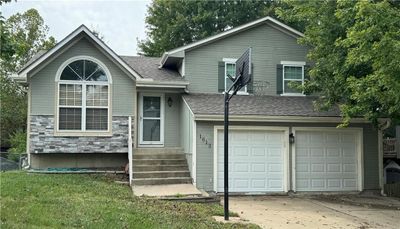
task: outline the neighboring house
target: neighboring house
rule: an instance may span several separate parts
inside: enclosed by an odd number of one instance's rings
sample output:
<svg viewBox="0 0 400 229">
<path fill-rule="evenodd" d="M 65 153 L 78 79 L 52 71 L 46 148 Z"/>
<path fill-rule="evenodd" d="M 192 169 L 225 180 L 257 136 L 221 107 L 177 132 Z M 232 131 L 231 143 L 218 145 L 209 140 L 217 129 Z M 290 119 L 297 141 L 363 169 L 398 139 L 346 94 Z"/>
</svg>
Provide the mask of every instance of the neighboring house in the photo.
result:
<svg viewBox="0 0 400 229">
<path fill-rule="evenodd" d="M 356 191 L 380 189 L 382 182 L 382 154 L 378 137 L 382 134 L 363 118 L 353 119 L 348 129 L 336 129 L 341 120 L 338 109 L 327 111 L 316 111 L 313 106 L 314 97 L 305 95 L 289 86 L 290 82 L 303 83 L 309 63 L 306 57 L 307 48 L 298 44 L 296 40 L 304 34 L 272 18 L 267 17 L 167 52 L 160 58 L 118 56 L 84 26 L 79 27 L 53 48 L 37 57 L 22 69 L 18 76 L 26 77 L 29 91 L 28 145 L 31 169 L 43 169 L 53 167 L 108 168 L 123 167 L 127 162 L 129 128 L 133 137 L 133 156 L 134 184 L 145 184 L 191 182 L 205 191 L 223 192 L 223 92 L 230 84 L 225 75 L 234 73 L 235 61 L 248 47 L 252 47 L 254 81 L 231 100 L 230 113 L 230 191 L 238 193 L 259 193 L 297 191 Z M 129 116 L 133 121 L 129 127 Z"/>
</svg>

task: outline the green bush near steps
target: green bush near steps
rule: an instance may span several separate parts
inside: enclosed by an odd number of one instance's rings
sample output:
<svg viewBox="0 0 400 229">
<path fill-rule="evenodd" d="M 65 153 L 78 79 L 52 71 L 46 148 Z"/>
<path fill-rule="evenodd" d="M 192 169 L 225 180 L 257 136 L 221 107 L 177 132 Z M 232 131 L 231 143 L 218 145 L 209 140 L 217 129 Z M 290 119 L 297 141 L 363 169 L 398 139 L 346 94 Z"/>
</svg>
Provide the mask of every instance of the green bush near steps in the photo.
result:
<svg viewBox="0 0 400 229">
<path fill-rule="evenodd" d="M 19 161 L 20 155 L 26 153 L 26 132 L 24 131 L 19 130 L 17 131 L 11 135 L 10 142 L 11 147 L 8 151 L 9 155 L 8 156 L 8 160 Z"/>
</svg>

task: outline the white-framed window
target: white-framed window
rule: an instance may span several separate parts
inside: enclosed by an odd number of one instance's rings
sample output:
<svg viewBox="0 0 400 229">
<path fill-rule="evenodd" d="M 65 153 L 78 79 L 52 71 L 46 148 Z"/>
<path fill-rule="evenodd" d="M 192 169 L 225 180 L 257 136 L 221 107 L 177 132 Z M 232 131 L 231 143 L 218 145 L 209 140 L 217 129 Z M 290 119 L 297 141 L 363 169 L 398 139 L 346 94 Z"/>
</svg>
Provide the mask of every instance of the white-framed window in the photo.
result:
<svg viewBox="0 0 400 229">
<path fill-rule="evenodd" d="M 229 75 L 234 78 L 235 78 L 236 74 L 236 59 L 227 58 L 223 58 L 223 60 L 225 64 L 225 91 L 226 91 L 232 86 L 233 82 L 229 79 L 228 75 Z M 247 94 L 247 86 L 246 86 L 239 90 L 237 94 Z"/>
<path fill-rule="evenodd" d="M 282 67 L 283 71 L 283 74 L 282 72 L 283 78 L 283 85 L 282 83 L 283 89 L 283 94 L 286 95 L 304 95 L 302 91 L 297 89 L 294 87 L 292 87 L 293 83 L 295 85 L 303 85 L 304 83 L 304 70 L 305 62 L 300 62 L 283 61 L 280 63 L 284 65 Z"/>
<path fill-rule="evenodd" d="M 103 63 L 92 57 L 84 56 L 79 56 L 67 60 L 60 68 L 56 76 L 57 86 L 57 113 L 56 117 L 57 125 L 57 132 L 64 133 L 73 133 L 78 132 L 82 133 L 91 132 L 111 132 L 110 92 L 111 82 L 111 77 L 110 73 Z"/>
</svg>

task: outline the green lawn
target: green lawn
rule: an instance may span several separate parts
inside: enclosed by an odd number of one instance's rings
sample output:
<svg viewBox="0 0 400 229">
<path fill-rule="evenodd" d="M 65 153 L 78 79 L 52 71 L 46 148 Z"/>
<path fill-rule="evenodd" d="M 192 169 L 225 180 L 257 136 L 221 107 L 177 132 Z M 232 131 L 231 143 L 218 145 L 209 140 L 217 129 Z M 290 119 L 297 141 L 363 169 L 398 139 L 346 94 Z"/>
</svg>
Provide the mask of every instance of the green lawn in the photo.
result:
<svg viewBox="0 0 400 229">
<path fill-rule="evenodd" d="M 99 175 L 78 175 L 30 174 L 23 172 L 4 172 L 0 174 L 1 198 L 0 202 L 1 208 L 1 223 L 0 228 L 109 228 L 258 228 L 254 225 L 230 224 L 217 223 L 211 216 L 216 215 L 223 215 L 223 208 L 217 204 L 200 204 L 163 201 L 134 197 L 129 187 L 125 185 L 116 184 L 110 177 Z"/>
</svg>

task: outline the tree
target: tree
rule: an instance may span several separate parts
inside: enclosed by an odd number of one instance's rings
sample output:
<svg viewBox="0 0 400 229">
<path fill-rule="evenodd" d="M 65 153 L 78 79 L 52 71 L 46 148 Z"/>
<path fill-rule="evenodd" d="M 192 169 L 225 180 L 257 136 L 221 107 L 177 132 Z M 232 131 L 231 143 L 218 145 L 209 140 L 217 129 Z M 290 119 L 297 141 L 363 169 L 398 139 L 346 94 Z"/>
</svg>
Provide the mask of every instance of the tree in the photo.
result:
<svg viewBox="0 0 400 229">
<path fill-rule="evenodd" d="M 31 9 L 22 14 L 18 13 L 6 19 L 0 15 L 1 37 L 0 82 L 0 129 L 1 134 L 0 138 L 1 147 L 8 147 L 10 143 L 10 137 L 18 131 L 25 130 L 26 126 L 27 112 L 27 102 L 26 89 L 22 86 L 15 82 L 9 77 L 17 72 L 37 52 L 42 49 L 47 50 L 55 45 L 55 39 L 52 37 L 47 38 L 48 28 L 39 14 L 35 9 Z"/>
<path fill-rule="evenodd" d="M 13 47 L 13 55 L 6 57 L 2 56 L 1 67 L 4 74 L 15 73 L 39 51 L 49 49 L 54 46 L 56 42 L 54 36 L 47 37 L 48 31 L 49 30 L 48 26 L 44 24 L 44 21 L 36 9 L 30 9 L 23 13 L 18 13 L 9 17 L 3 24 L 2 34 L 8 34 L 5 39 L 8 39 L 7 43 Z"/>
<path fill-rule="evenodd" d="M 175 1 L 161 0 L 153 0 L 148 9 L 148 15 L 146 18 L 148 38 L 146 40 L 138 41 L 138 46 L 142 54 L 148 56 L 161 56 L 163 52 L 201 39 L 217 33 L 259 18 L 265 16 L 274 14 L 274 8 L 278 3 L 278 1 L 268 0 L 253 0 L 249 1 L 241 0 L 231 1 L 233 0 L 211 1 L 191 1 L 179 0 Z"/>
<path fill-rule="evenodd" d="M 279 17 L 286 21 L 305 24 L 305 37 L 300 39 L 301 43 L 310 46 L 309 59 L 315 63 L 310 72 L 310 80 L 306 82 L 303 88 L 307 93 L 317 93 L 321 95 L 316 105 L 321 109 L 327 109 L 339 105 L 343 118 L 342 126 L 346 126 L 352 118 L 362 116 L 377 124 L 379 118 L 387 118 L 398 119 L 400 115 L 400 12 L 398 2 L 380 1 L 347 1 L 286 1 L 288 8 L 277 8 L 277 13 Z"/>
</svg>

